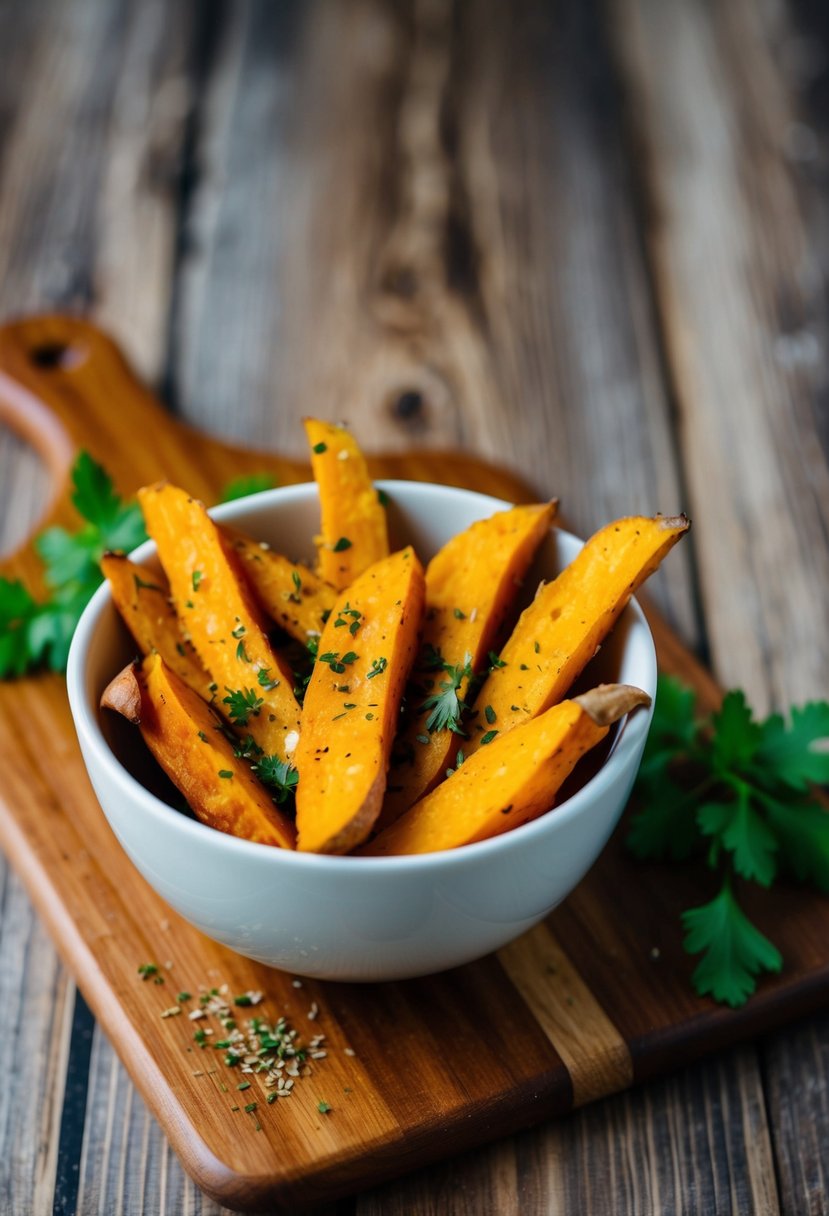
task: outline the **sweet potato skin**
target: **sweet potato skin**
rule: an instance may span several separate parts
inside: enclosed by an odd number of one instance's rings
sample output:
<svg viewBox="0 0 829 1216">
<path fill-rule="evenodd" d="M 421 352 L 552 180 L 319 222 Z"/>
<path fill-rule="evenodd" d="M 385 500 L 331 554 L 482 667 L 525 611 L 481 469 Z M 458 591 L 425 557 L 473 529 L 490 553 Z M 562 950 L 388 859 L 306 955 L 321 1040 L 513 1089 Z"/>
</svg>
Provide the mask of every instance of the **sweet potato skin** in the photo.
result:
<svg viewBox="0 0 829 1216">
<path fill-rule="evenodd" d="M 380 811 L 393 736 L 397 725 L 401 697 L 414 659 L 423 606 L 424 582 L 422 567 L 410 547 L 379 562 L 361 575 L 339 598 L 320 639 L 318 656 L 305 697 L 301 735 L 294 759 L 300 774 L 296 802 L 299 851 L 346 853 L 367 837 Z"/>
<path fill-rule="evenodd" d="M 376 856 L 425 853 L 454 848 L 499 835 L 538 817 L 551 808 L 554 796 L 581 757 L 607 735 L 610 723 L 651 699 L 640 690 L 614 685 L 593 690 L 585 697 L 563 702 L 479 750 L 438 787 L 408 810 L 400 819 L 358 851 L 361 855 Z"/>
<path fill-rule="evenodd" d="M 293 673 L 271 646 L 266 632 L 267 622 L 251 592 L 232 549 L 208 515 L 203 504 L 179 488 L 164 482 L 140 490 L 138 496 L 148 531 L 157 543 L 159 558 L 169 580 L 175 609 L 215 687 L 215 707 L 235 726 L 245 729 L 266 754 L 288 760 L 299 731 L 299 707 L 293 692 Z M 233 706 L 224 700 L 235 692 L 243 695 L 251 705 L 248 714 L 233 714 Z"/>
<path fill-rule="evenodd" d="M 109 584 L 115 605 L 143 655 L 158 651 L 166 664 L 191 688 L 206 700 L 210 699 L 210 680 L 192 644 L 184 634 L 178 617 L 170 601 L 169 583 L 164 575 L 145 566 L 135 563 L 123 554 L 106 553 L 101 561 L 101 569 Z"/>
<path fill-rule="evenodd" d="M 480 748 L 482 738 L 494 728 L 501 735 L 559 702 L 595 653 L 636 591 L 691 526 L 685 516 L 669 517 L 624 517 L 597 532 L 555 580 L 541 587 L 534 601 L 524 612 L 499 656 L 503 665 L 493 668 L 475 700 L 476 716 L 471 720 L 469 740 L 463 745 L 466 756 Z"/>
<path fill-rule="evenodd" d="M 427 565 L 422 653 L 439 652 L 447 665 L 462 668 L 468 655 L 473 671 L 479 671 L 498 635 L 538 546 L 550 528 L 558 505 L 554 502 L 513 507 L 476 522 L 450 540 Z M 450 730 L 427 731 L 428 711 L 416 710 L 417 703 L 395 745 L 392 771 L 378 826 L 381 830 L 443 779 L 463 739 Z M 427 688 L 442 673 L 426 669 L 415 670 L 414 681 Z M 469 682 L 465 677 L 458 688 L 458 699 L 464 700 Z"/>
<path fill-rule="evenodd" d="M 250 585 L 261 607 L 273 621 L 299 642 L 307 643 L 309 637 L 321 633 L 326 615 L 333 608 L 338 592 L 306 566 L 293 562 L 281 554 L 234 529 L 223 527 L 221 530 L 237 555 Z"/>
<path fill-rule="evenodd" d="M 319 488 L 321 511 L 321 534 L 317 541 L 319 569 L 322 578 L 339 590 L 348 587 L 355 578 L 389 553 L 386 513 L 368 471 L 364 456 L 350 432 L 329 422 L 308 418 L 304 422 L 311 453 L 312 471 Z"/>
<path fill-rule="evenodd" d="M 254 777 L 246 761 L 236 756 L 234 748 L 224 736 L 220 721 L 201 698 L 184 684 L 163 662 L 157 653 L 144 658 L 141 666 L 133 669 L 131 678 L 140 698 L 139 729 L 150 751 L 183 795 L 199 820 L 220 831 L 260 843 L 285 848 L 294 848 L 295 832 L 291 819 L 275 806 L 264 787 Z M 105 703 L 111 708 L 120 708 L 110 695 Z M 117 678 L 124 685 L 124 672 Z"/>
</svg>

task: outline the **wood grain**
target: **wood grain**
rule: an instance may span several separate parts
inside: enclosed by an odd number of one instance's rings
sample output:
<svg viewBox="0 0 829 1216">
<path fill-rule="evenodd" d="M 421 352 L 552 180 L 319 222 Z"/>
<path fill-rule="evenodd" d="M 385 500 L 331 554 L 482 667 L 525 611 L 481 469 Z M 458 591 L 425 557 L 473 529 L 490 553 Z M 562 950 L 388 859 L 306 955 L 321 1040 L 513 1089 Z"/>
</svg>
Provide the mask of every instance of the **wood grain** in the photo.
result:
<svg viewBox="0 0 829 1216">
<path fill-rule="evenodd" d="M 175 398 L 185 416 L 220 433 L 296 453 L 301 450 L 301 415 L 349 419 L 370 448 L 459 447 L 510 465 L 543 496 L 559 495 L 572 525 L 585 535 L 616 515 L 683 508 L 659 353 L 653 335 L 643 261 L 615 103 L 603 81 L 607 51 L 593 5 L 424 1 L 399 6 L 379 0 L 347 0 L 343 4 L 233 5 L 208 74 L 196 156 L 201 167 L 188 228 L 193 233 L 176 307 Z M 688 643 L 698 643 L 689 545 L 677 558 L 673 578 L 655 581 L 657 599 Z"/>
<path fill-rule="evenodd" d="M 829 651 L 826 646 L 826 588 L 829 583 L 829 469 L 821 405 L 828 370 L 823 340 L 828 318 L 823 279 L 809 258 L 811 224 L 825 222 L 826 204 L 810 210 L 807 185 L 786 153 L 786 138 L 798 116 L 774 56 L 782 33 L 779 10 L 743 0 L 717 7 L 679 1 L 618 0 L 616 28 L 636 137 L 645 166 L 649 210 L 658 219 L 648 233 L 661 321 L 674 368 L 684 459 L 697 538 L 703 602 L 707 606 L 712 654 L 717 672 L 727 684 L 743 687 L 758 710 L 825 695 L 829 680 Z"/>
<path fill-rule="evenodd" d="M 754 1052 L 743 1047 L 728 1058 L 718 1058 L 655 1083 L 580 1110 L 569 1119 L 556 1121 L 507 1140 L 486 1151 L 470 1154 L 363 1195 L 357 1203 L 357 1216 L 403 1216 L 415 1211 L 424 1216 L 452 1216 L 456 1213 L 496 1212 L 501 1216 L 543 1212 L 549 1216 L 568 1216 L 571 1212 L 658 1213 L 662 1216 L 707 1216 L 716 1212 L 748 1212 L 771 1216 L 779 1212 L 770 1141 Z"/>
</svg>

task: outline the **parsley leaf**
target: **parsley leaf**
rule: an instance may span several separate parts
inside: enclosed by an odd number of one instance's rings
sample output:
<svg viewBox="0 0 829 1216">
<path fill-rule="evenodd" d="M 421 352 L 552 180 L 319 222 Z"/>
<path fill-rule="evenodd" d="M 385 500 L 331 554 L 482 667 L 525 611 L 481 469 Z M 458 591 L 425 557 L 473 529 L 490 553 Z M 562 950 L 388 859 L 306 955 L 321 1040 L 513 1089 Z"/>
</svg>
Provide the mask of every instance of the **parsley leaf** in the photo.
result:
<svg viewBox="0 0 829 1216">
<path fill-rule="evenodd" d="M 429 733 L 445 730 L 449 730 L 459 734 L 464 734 L 460 724 L 461 715 L 467 707 L 466 703 L 458 697 L 458 691 L 464 679 L 468 679 L 472 677 L 471 656 L 467 654 L 463 665 L 451 666 L 444 663 L 443 668 L 450 679 L 439 681 L 440 693 L 430 695 L 421 703 L 420 712 L 429 712 L 424 726 Z"/>
<path fill-rule="evenodd" d="M 778 973 L 782 967 L 782 957 L 777 949 L 749 920 L 739 907 L 727 878 L 718 895 L 709 903 L 683 912 L 682 922 L 686 933 L 683 945 L 688 954 L 704 953 L 693 974 L 692 981 L 699 995 L 710 994 L 716 1000 L 734 1007 L 741 1006 L 756 989 L 756 975 L 764 971 Z"/>
<path fill-rule="evenodd" d="M 231 481 L 224 487 L 220 500 L 223 503 L 232 501 L 276 487 L 278 482 L 274 475 L 264 472 L 239 476 Z"/>
<path fill-rule="evenodd" d="M 43 665 L 55 671 L 64 671 L 71 639 L 81 613 L 103 578 L 98 564 L 106 551 L 130 551 L 146 540 L 141 511 L 136 503 L 123 501 L 115 491 L 111 477 L 86 451 L 80 451 L 71 472 L 72 487 L 71 501 L 85 522 L 82 527 L 73 532 L 59 525 L 46 529 L 35 538 L 34 547 L 44 563 L 44 579 L 51 592 L 45 602 L 37 602 L 19 581 L 0 579 L 0 678 L 22 675 Z"/>
<path fill-rule="evenodd" d="M 252 768 L 261 782 L 274 791 L 275 801 L 280 804 L 284 803 L 295 791 L 299 778 L 297 769 L 285 761 L 280 760 L 276 755 L 262 756 Z"/>
<path fill-rule="evenodd" d="M 674 680 L 660 676 L 654 718 L 636 785 L 637 806 L 627 843 L 633 853 L 643 859 L 686 859 L 698 852 L 710 868 L 721 871 L 723 887 L 713 903 L 684 913 L 686 950 L 704 955 L 691 981 L 698 992 L 733 1005 L 742 1004 L 754 990 L 759 972 L 779 970 L 782 963 L 779 953 L 738 907 L 730 886 L 732 873 L 768 889 L 780 870 L 829 894 L 829 815 L 814 799 L 811 786 L 829 782 L 829 704 L 817 701 L 791 710 L 788 724 L 779 713 L 757 722 L 741 691 L 727 692 L 719 712 L 699 721 L 695 716 L 695 694 Z"/>
<path fill-rule="evenodd" d="M 799 708 L 792 708 L 790 716 L 790 723 L 787 728 L 781 715 L 773 715 L 761 726 L 761 738 L 756 757 L 763 766 L 773 770 L 778 779 L 795 790 L 804 791 L 809 783 L 829 784 L 829 705 L 825 702 L 810 702 Z"/>
<path fill-rule="evenodd" d="M 222 699 L 222 703 L 228 706 L 227 715 L 233 723 L 242 726 L 246 725 L 251 714 L 257 717 L 264 702 L 252 688 L 233 690 L 228 687 L 226 689 L 228 695 Z"/>
</svg>

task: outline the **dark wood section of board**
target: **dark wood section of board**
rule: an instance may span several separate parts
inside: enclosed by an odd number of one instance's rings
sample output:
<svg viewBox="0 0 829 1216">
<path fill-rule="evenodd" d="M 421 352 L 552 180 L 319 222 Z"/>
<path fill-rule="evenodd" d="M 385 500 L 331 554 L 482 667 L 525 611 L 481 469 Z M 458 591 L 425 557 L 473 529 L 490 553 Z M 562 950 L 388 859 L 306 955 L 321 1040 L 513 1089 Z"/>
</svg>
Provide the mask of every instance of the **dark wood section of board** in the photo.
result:
<svg viewBox="0 0 829 1216">
<path fill-rule="evenodd" d="M 808 0 L 710 5 L 697 0 L 342 0 L 286 1 L 115 0 L 0 0 L 0 317 L 71 308 L 100 320 L 183 418 L 258 449 L 244 468 L 263 468 L 262 449 L 299 455 L 301 413 L 347 416 L 376 450 L 451 449 L 509 466 L 537 493 L 557 493 L 580 533 L 629 510 L 690 510 L 694 532 L 652 594 L 684 643 L 710 659 L 723 685 L 743 684 L 759 709 L 827 693 L 827 503 L 827 63 L 826 6 Z M 824 1014 L 529 1131 L 336 1206 L 338 1214 L 544 1211 L 828 1213 L 829 1071 Z M 14 873 L 3 867 L 0 972 L 5 1087 L 0 1095 L 0 1210 L 218 1214 L 221 1210 L 186 1177 L 101 1031 L 96 1028 L 86 1088 L 88 1021 Z M 660 899 L 667 875 L 635 869 L 655 902 L 617 930 L 636 955 L 611 1013 L 630 1035 L 637 1075 L 678 1065 L 674 1037 L 653 1035 L 643 1052 L 636 984 L 686 1013 L 688 966 Z M 51 483 L 37 460 L 0 425 L 0 530 L 8 549 L 36 520 Z M 779 1015 L 787 980 L 814 947 L 800 893 L 785 892 L 773 928 L 787 955 L 787 972 L 756 1003 L 757 1031 Z M 557 933 L 594 987 L 605 974 L 585 931 L 591 911 L 579 891 L 558 914 Z M 623 921 L 631 896 L 610 853 L 590 879 Z M 434 1059 L 409 1100 L 458 1066 L 450 1046 L 433 1033 Z M 204 470 L 188 464 L 205 493 L 217 484 L 219 463 Z M 732 1023 L 707 1006 L 711 1034 Z"/>
</svg>

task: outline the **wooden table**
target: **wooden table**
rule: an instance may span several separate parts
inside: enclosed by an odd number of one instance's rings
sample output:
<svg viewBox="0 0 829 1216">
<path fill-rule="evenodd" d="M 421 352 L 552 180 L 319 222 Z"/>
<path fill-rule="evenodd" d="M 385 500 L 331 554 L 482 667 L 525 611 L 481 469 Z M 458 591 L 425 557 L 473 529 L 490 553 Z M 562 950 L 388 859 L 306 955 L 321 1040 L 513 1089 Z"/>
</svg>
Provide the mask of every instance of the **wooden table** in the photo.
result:
<svg viewBox="0 0 829 1216">
<path fill-rule="evenodd" d="M 176 412 L 215 432 L 300 454 L 302 413 L 349 418 L 370 448 L 461 447 L 514 467 L 542 493 L 561 496 L 569 519 L 584 534 L 618 513 L 689 510 L 695 530 L 654 592 L 671 622 L 726 684 L 743 686 L 759 711 L 825 694 L 829 685 L 829 453 L 826 274 L 829 209 L 826 109 L 829 35 L 819 4 L 640 0 L 546 2 L 333 0 L 258 2 L 0 0 L 0 311 L 76 309 L 107 325 Z M 540 1212 L 829 1212 L 829 1017 L 819 1017 L 556 1122 L 337 1205 L 337 1213 Z M 3 866 L 0 929 L 0 1211 L 217 1213 L 184 1175 L 58 961 L 15 876 Z M 13 437 L 0 433 L 1 538 L 8 548 L 36 516 L 43 480 L 35 459 Z"/>
</svg>

